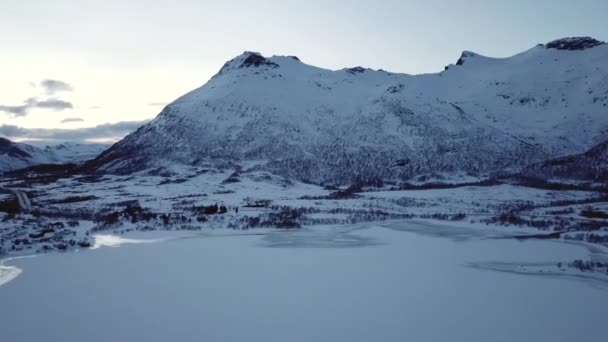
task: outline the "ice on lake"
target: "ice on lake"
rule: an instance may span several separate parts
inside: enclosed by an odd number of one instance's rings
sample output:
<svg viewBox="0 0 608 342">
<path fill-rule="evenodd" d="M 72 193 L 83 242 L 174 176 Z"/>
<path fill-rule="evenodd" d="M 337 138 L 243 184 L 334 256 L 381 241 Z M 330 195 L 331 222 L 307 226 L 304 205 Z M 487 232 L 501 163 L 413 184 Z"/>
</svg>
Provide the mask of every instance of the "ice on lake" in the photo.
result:
<svg viewBox="0 0 608 342">
<path fill-rule="evenodd" d="M 23 271 L 18 277 L 0 287 L 0 341 L 7 341 L 327 341 L 596 341 L 605 339 L 604 321 L 608 308 L 608 289 L 587 280 L 564 277 L 544 277 L 493 271 L 469 265 L 492 262 L 511 263 L 550 263 L 588 257 L 589 251 L 581 246 L 550 241 L 524 241 L 491 238 L 474 230 L 456 230 L 451 234 L 443 228 L 424 227 L 409 223 L 390 223 L 382 225 L 313 228 L 294 231 L 252 231 L 248 234 L 223 233 L 195 234 L 188 237 L 148 239 L 147 243 L 133 243 L 132 239 L 104 238 L 107 246 L 125 244 L 120 247 L 47 255 L 34 258 L 11 260 L 4 267 L 17 267 Z"/>
</svg>

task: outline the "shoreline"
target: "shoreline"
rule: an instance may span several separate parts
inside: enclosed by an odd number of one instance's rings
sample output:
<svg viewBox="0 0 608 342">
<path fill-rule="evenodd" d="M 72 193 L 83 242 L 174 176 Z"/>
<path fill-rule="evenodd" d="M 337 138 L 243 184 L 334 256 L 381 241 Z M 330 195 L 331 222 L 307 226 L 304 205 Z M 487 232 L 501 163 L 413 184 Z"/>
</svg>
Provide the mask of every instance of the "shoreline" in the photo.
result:
<svg viewBox="0 0 608 342">
<path fill-rule="evenodd" d="M 349 225 L 344 224 L 303 226 L 302 228 L 294 230 L 270 228 L 266 229 L 234 230 L 228 228 L 193 231 L 158 230 L 148 231 L 135 230 L 123 233 L 109 231 L 94 235 L 94 244 L 89 248 L 80 248 L 71 250 L 19 255 L 0 258 L 0 287 L 16 279 L 24 271 L 20 268 L 6 263 L 14 260 L 36 257 L 47 254 L 69 253 L 89 249 L 93 250 L 106 247 L 116 248 L 133 244 L 150 244 L 185 239 L 249 235 L 263 236 L 287 232 L 326 231 L 343 235 L 374 227 L 443 239 L 451 239 L 457 241 L 496 239 L 518 240 L 522 242 L 521 235 L 513 236 L 497 227 L 490 227 L 486 228 L 478 225 L 446 224 L 446 222 L 429 219 L 406 219 L 398 220 L 374 221 Z M 562 270 L 557 267 L 558 260 L 553 264 L 547 264 L 540 268 L 532 263 L 510 263 L 491 261 L 466 263 L 462 266 L 492 271 L 506 272 L 523 275 L 563 277 L 599 281 L 604 284 L 608 283 L 608 276 L 600 272 L 584 272 L 568 267 Z M 560 239 L 550 239 L 551 242 L 574 245 L 586 249 L 591 260 L 597 254 L 604 256 L 608 255 L 606 247 L 600 247 L 585 242 Z"/>
</svg>

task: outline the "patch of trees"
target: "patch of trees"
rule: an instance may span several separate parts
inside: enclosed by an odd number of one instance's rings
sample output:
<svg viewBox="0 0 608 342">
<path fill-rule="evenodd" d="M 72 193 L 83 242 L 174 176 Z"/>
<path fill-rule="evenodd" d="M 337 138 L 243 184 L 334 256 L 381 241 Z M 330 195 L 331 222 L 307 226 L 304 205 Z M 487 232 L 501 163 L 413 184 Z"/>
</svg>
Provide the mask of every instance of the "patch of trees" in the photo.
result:
<svg viewBox="0 0 608 342">
<path fill-rule="evenodd" d="M 298 219 L 302 216 L 302 212 L 297 209 L 292 208 L 288 207 L 282 207 L 279 211 L 275 212 L 267 213 L 266 224 L 279 228 L 290 229 L 295 228 L 299 228 L 300 224 L 298 223 Z"/>
<path fill-rule="evenodd" d="M 158 218 L 158 214 L 152 212 L 147 209 L 142 208 L 138 203 L 131 203 L 126 208 L 121 211 L 117 211 L 111 212 L 103 216 L 98 220 L 104 225 L 112 225 L 118 223 L 122 218 L 130 220 L 133 224 L 142 221 L 149 222 L 150 220 L 154 220 Z"/>
<path fill-rule="evenodd" d="M 554 190 L 561 191 L 570 190 L 593 191 L 597 191 L 608 192 L 608 187 L 604 186 L 599 186 L 592 184 L 576 184 L 556 183 L 536 178 L 528 177 L 518 176 L 513 179 L 520 185 L 533 188 L 548 190 Z"/>
<path fill-rule="evenodd" d="M 567 240 L 586 241 L 592 243 L 604 244 L 608 244 L 608 235 L 601 235 L 590 233 L 579 233 L 571 235 L 566 235 L 563 239 Z"/>
<path fill-rule="evenodd" d="M 30 232 L 29 237 L 33 239 L 38 239 L 44 237 L 46 234 L 55 232 L 55 230 L 51 228 L 45 228 L 47 229 L 43 229 L 35 233 L 31 233 Z"/>
<path fill-rule="evenodd" d="M 516 225 L 520 226 L 526 224 L 526 220 L 522 219 L 520 215 L 515 212 L 512 211 L 507 213 L 503 213 L 493 219 L 495 219 L 495 221 L 491 223 L 498 223 L 504 225 Z"/>
<path fill-rule="evenodd" d="M 595 210 L 590 207 L 588 207 L 581 211 L 580 215 L 584 217 L 590 218 L 603 219 L 608 219 L 608 213 L 599 210 Z"/>
<path fill-rule="evenodd" d="M 241 219 L 242 227 L 240 228 L 246 229 L 250 228 L 263 227 L 289 229 L 300 228 L 301 226 L 299 220 L 305 212 L 299 208 L 294 208 L 283 206 L 284 207 L 279 207 L 274 211 L 258 217 L 245 217 Z"/>
<path fill-rule="evenodd" d="M 178 184 L 187 182 L 189 180 L 186 178 L 178 178 L 174 179 L 168 178 L 164 178 L 159 184 L 159 185 L 174 184 Z"/>
<path fill-rule="evenodd" d="M 61 199 L 55 200 L 48 203 L 50 204 L 64 204 L 81 202 L 93 200 L 97 199 L 99 197 L 92 195 L 88 195 L 90 196 L 72 196 Z"/>
<path fill-rule="evenodd" d="M 227 207 L 223 205 L 213 204 L 215 205 L 205 206 L 193 206 L 192 209 L 194 212 L 198 212 L 199 214 L 212 215 L 219 214 L 223 214 L 227 212 Z"/>
<path fill-rule="evenodd" d="M 79 247 L 85 248 L 89 248 L 91 247 L 91 243 L 87 240 L 82 240 L 77 243 Z"/>
<path fill-rule="evenodd" d="M 595 272 L 597 271 L 604 272 L 608 273 L 608 263 L 596 262 L 592 261 L 578 260 L 578 259 L 569 264 L 569 266 L 577 269 L 583 272 Z"/>
<path fill-rule="evenodd" d="M 441 182 L 432 182 L 420 184 L 403 183 L 397 188 L 390 190 L 421 190 L 444 189 L 448 189 L 465 187 L 476 186 L 482 187 L 493 186 L 498 185 L 503 183 L 496 179 L 488 179 L 476 182 L 451 183 Z"/>
<path fill-rule="evenodd" d="M 594 231 L 599 230 L 605 227 L 608 227 L 608 221 L 594 221 L 590 221 L 580 222 L 578 226 L 579 226 L 580 229 L 590 231 Z"/>
<path fill-rule="evenodd" d="M 8 214 L 16 214 L 20 212 L 20 207 L 16 198 L 12 198 L 6 200 L 0 201 L 0 212 L 4 212 Z"/>
<path fill-rule="evenodd" d="M 431 214 L 427 214 L 419 216 L 422 218 L 429 219 L 433 219 L 445 221 L 461 221 L 465 219 L 467 217 L 465 213 L 448 214 L 446 213 L 435 213 Z"/>
<path fill-rule="evenodd" d="M 487 224 L 496 224 L 509 226 L 509 225 L 530 227 L 542 230 L 548 230 L 552 228 L 553 231 L 565 231 L 571 228 L 571 224 L 570 220 L 565 218 L 547 219 L 524 218 L 517 212 L 512 211 L 487 219 L 481 221 Z"/>
</svg>

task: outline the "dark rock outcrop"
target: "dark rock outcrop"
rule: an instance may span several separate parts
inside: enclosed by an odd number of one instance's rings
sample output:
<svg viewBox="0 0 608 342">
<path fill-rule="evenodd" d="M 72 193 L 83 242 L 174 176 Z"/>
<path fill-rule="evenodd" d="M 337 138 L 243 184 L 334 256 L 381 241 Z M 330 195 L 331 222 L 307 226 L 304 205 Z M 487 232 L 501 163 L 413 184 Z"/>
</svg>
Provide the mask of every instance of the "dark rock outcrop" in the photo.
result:
<svg viewBox="0 0 608 342">
<path fill-rule="evenodd" d="M 548 49 L 567 50 L 573 51 L 578 50 L 583 50 L 606 44 L 606 43 L 595 39 L 590 37 L 570 37 L 551 41 L 544 46 Z"/>
</svg>

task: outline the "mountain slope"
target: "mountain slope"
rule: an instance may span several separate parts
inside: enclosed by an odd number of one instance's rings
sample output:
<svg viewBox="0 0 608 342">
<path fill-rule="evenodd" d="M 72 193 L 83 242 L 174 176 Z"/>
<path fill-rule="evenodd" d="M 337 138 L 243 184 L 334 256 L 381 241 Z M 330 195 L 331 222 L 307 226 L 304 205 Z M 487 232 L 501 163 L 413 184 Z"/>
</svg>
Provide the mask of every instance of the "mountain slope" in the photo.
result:
<svg viewBox="0 0 608 342">
<path fill-rule="evenodd" d="M 559 179 L 572 179 L 586 181 L 608 183 L 608 140 L 581 154 L 575 155 L 555 159 L 532 165 L 522 171 L 522 175 L 526 177 L 546 180 Z"/>
<path fill-rule="evenodd" d="M 415 75 L 397 74 L 358 67 L 333 71 L 306 65 L 295 57 L 275 56 L 268 59 L 257 53 L 247 52 L 231 60 L 206 84 L 171 103 L 152 121 L 127 137 L 86 165 L 88 171 L 124 173 L 174 165 L 235 164 L 262 169 L 310 182 L 344 184 L 356 179 L 369 180 L 399 180 L 418 174 L 436 172 L 465 172 L 479 175 L 518 171 L 526 165 L 567 154 L 579 153 L 608 137 L 608 65 L 608 46 L 589 38 L 571 38 L 540 45 L 510 58 L 494 59 L 466 51 L 456 64 L 437 74 Z"/>
</svg>

